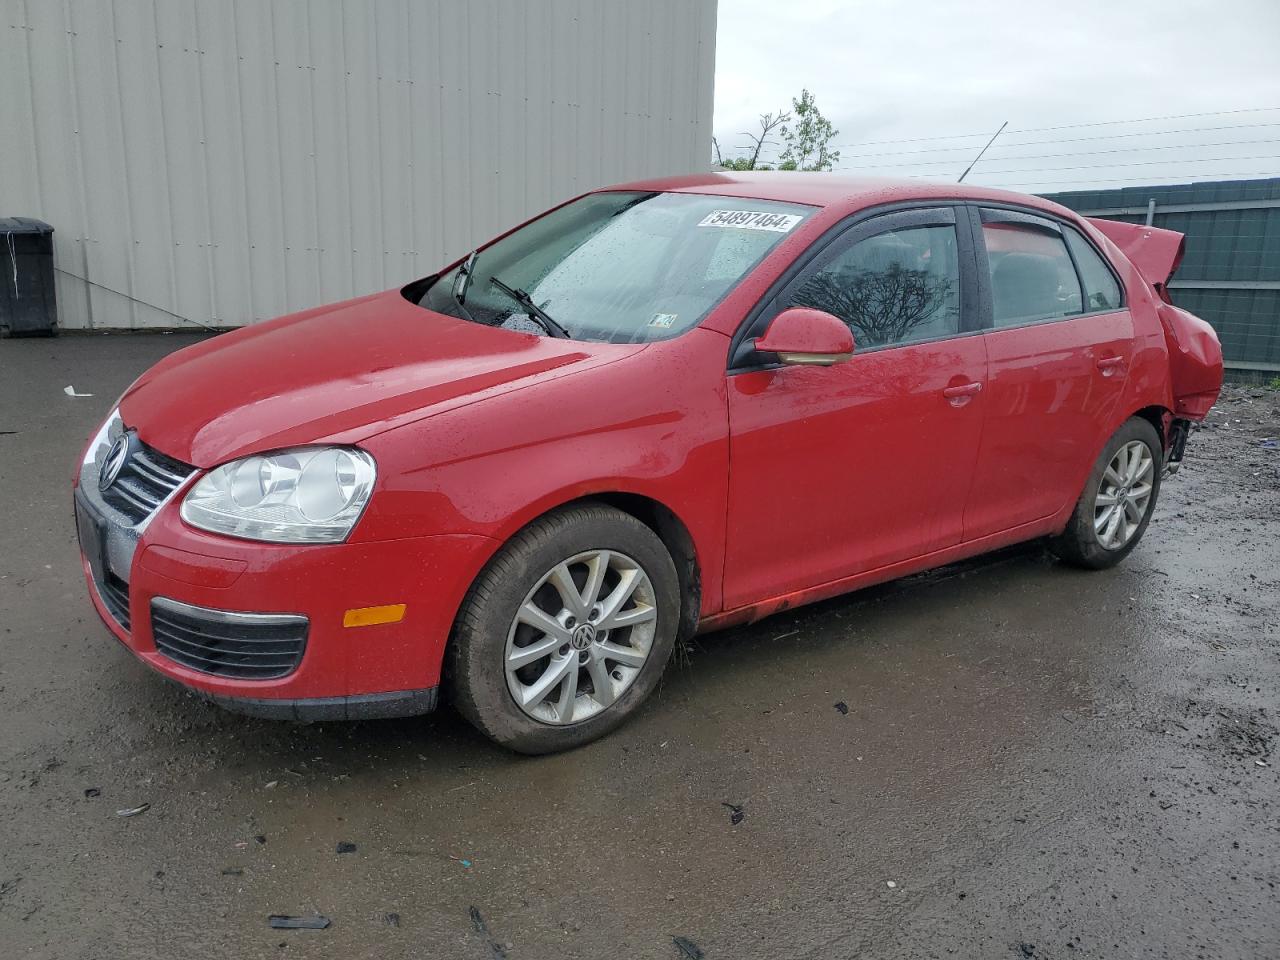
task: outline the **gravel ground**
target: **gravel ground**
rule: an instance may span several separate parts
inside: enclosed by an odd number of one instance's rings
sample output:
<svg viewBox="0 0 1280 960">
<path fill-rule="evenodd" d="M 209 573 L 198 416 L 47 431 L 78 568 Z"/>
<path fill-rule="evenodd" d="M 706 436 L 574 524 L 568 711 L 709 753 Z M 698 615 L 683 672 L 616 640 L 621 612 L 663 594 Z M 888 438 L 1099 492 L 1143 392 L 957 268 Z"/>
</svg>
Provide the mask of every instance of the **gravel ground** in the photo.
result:
<svg viewBox="0 0 1280 960">
<path fill-rule="evenodd" d="M 487 744 L 448 709 L 423 719 L 298 727 L 232 717 L 162 682 L 127 655 L 95 618 L 78 567 L 67 485 L 77 450 L 120 390 L 141 370 L 191 337 L 134 336 L 0 342 L 0 793 L 0 955 L 17 958 L 328 957 L 555 958 L 1280 957 L 1280 819 L 1277 801 L 1280 653 L 1280 448 L 1280 391 L 1231 389 L 1191 441 L 1186 468 L 1166 485 L 1145 542 L 1118 570 L 1091 574 L 1065 569 L 1032 544 L 701 639 L 635 721 L 607 739 L 566 756 L 521 759 Z M 270 930 L 269 914 L 327 915 L 327 930 Z M 94 397 L 66 397 L 65 384 Z"/>
</svg>

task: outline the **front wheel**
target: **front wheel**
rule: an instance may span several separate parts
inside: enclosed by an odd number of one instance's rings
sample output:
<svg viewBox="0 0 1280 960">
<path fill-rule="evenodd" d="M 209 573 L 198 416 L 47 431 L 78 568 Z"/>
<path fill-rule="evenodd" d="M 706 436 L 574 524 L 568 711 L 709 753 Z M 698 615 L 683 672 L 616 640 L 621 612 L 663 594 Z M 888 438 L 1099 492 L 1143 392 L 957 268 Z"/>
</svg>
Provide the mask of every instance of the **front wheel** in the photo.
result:
<svg viewBox="0 0 1280 960">
<path fill-rule="evenodd" d="M 1099 456 L 1064 532 L 1051 540 L 1052 551 L 1069 563 L 1091 569 L 1113 567 L 1132 551 L 1144 534 L 1156 505 L 1161 479 L 1162 447 L 1158 433 L 1147 420 L 1132 417 L 1113 435 Z"/>
<path fill-rule="evenodd" d="M 499 743 L 522 753 L 541 754 L 572 748 L 593 740 L 622 723 L 654 689 L 670 656 L 680 620 L 681 599 L 675 567 L 667 550 L 654 532 L 634 517 L 603 505 L 587 504 L 561 510 L 539 519 L 515 536 L 483 571 L 463 604 L 452 641 L 451 677 L 454 705 L 482 732 Z"/>
</svg>

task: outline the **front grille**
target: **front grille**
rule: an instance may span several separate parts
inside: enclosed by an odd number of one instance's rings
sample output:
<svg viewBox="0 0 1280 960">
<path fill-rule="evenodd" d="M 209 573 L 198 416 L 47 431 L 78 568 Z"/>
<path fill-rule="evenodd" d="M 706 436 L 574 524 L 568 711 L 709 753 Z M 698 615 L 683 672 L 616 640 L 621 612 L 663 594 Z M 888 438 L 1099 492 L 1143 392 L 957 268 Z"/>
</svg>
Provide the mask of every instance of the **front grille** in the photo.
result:
<svg viewBox="0 0 1280 960">
<path fill-rule="evenodd" d="M 194 468 L 155 450 L 134 437 L 128 457 L 113 483 L 101 493 L 103 500 L 128 517 L 135 526 L 151 515 L 164 499 L 192 473 Z"/>
<path fill-rule="evenodd" d="M 197 607 L 162 598 L 154 598 L 151 605 L 153 640 L 158 651 L 183 666 L 205 673 L 233 679 L 262 680 L 282 677 L 296 670 L 304 652 L 309 624 L 307 618 L 294 615 L 267 615 L 236 613 Z"/>
<path fill-rule="evenodd" d="M 129 597 L 129 585 L 108 571 L 101 580 L 96 581 L 99 588 L 99 595 L 108 611 L 121 627 L 128 633 L 130 626 Z"/>
</svg>

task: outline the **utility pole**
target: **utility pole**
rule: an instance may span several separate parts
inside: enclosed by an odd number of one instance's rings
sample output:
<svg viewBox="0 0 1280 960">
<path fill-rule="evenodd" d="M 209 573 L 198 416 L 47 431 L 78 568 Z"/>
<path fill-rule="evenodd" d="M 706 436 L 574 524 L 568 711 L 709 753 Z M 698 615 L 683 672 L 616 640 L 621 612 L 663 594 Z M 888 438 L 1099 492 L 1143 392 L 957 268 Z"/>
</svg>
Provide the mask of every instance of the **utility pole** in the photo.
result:
<svg viewBox="0 0 1280 960">
<path fill-rule="evenodd" d="M 1009 122 L 1006 120 L 982 149 L 957 180 L 957 183 L 961 183 L 972 169 L 1007 126 Z"/>
</svg>

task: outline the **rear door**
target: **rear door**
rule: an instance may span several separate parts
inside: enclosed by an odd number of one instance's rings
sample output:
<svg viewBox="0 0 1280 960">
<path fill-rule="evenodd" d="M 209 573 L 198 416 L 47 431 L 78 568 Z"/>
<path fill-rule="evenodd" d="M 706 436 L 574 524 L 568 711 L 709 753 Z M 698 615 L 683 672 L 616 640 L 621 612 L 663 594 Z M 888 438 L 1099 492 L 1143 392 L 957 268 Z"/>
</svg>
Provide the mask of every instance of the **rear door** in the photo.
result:
<svg viewBox="0 0 1280 960">
<path fill-rule="evenodd" d="M 752 354 L 729 371 L 730 447 L 729 524 L 724 582 L 726 608 L 732 608 L 818 585 L 960 543 L 964 508 L 981 431 L 986 361 L 976 314 L 975 264 L 964 208 L 943 207 L 887 213 L 852 226 L 815 255 L 751 322 L 750 337 L 758 336 L 777 311 L 797 305 L 833 312 L 850 326 L 856 343 L 853 358 L 835 366 L 782 366 Z"/>
<path fill-rule="evenodd" d="M 1001 208 L 974 207 L 970 212 L 984 294 L 988 371 L 982 439 L 964 523 L 967 541 L 1046 519 L 1077 498 L 1087 471 L 1113 428 L 1131 357 L 1133 326 L 1116 276 L 1090 242 L 1069 224 L 1028 212 Z"/>
</svg>

